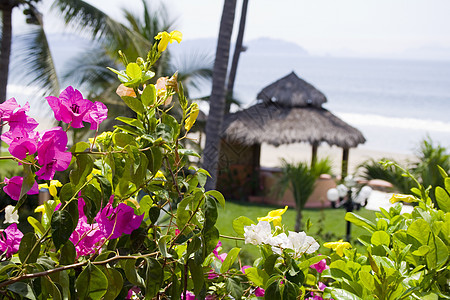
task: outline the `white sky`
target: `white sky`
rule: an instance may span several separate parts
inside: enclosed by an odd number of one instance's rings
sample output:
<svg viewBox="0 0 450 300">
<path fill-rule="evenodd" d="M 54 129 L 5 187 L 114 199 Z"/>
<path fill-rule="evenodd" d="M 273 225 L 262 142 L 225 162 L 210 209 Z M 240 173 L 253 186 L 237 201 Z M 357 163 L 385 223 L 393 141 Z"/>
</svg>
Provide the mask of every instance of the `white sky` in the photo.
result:
<svg viewBox="0 0 450 300">
<path fill-rule="evenodd" d="M 408 49 L 423 48 L 422 51 L 433 51 L 437 49 L 450 51 L 450 0 L 277 0 L 249 0 L 247 23 L 244 40 L 250 40 L 261 37 L 277 38 L 294 42 L 303 47 L 312 54 L 341 53 L 339 52 L 354 53 L 358 55 L 397 55 Z M 223 4 L 223 0 L 163 0 L 169 8 L 171 16 L 178 17 L 178 28 L 183 34 L 185 40 L 217 36 Z M 138 10 L 141 6 L 141 0 L 86 0 L 118 19 L 122 16 L 120 8 L 125 7 Z M 50 31 L 59 30 L 60 26 L 55 26 L 56 22 L 45 17 L 45 10 L 44 17 Z M 242 1 L 238 0 L 235 27 L 237 31 Z M 149 4 L 160 2 L 148 0 Z"/>
</svg>

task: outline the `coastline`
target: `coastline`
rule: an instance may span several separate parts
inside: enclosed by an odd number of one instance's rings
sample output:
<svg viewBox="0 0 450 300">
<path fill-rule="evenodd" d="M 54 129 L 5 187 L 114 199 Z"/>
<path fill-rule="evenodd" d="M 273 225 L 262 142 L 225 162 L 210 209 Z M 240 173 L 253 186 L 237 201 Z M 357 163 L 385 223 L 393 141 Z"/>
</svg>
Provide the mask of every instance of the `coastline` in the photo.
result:
<svg viewBox="0 0 450 300">
<path fill-rule="evenodd" d="M 310 145 L 305 143 L 298 143 L 300 144 L 284 145 L 277 147 L 265 144 L 262 145 L 260 163 L 262 167 L 281 167 L 281 159 L 285 159 L 289 162 L 306 162 L 310 163 L 312 154 L 312 149 Z M 351 148 L 349 154 L 348 173 L 355 175 L 358 165 L 369 159 L 374 159 L 379 160 L 383 158 L 388 158 L 394 160 L 402 165 L 408 162 L 416 160 L 416 156 L 411 153 L 399 153 L 382 151 L 367 149 L 363 147 L 358 147 L 356 148 Z M 333 175 L 337 176 L 341 175 L 342 149 L 335 146 L 331 147 L 326 144 L 319 146 L 317 153 L 318 160 L 328 157 L 332 160 L 332 169 Z"/>
</svg>

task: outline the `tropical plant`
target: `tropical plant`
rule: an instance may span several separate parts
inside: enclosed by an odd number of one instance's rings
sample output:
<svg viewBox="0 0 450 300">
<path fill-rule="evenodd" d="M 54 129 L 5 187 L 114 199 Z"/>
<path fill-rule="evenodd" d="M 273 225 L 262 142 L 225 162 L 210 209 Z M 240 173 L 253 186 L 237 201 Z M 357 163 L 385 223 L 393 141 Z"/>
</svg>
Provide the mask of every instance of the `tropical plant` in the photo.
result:
<svg viewBox="0 0 450 300">
<path fill-rule="evenodd" d="M 402 204 L 398 203 L 388 211 L 381 208 L 381 212 L 376 214 L 376 224 L 353 213 L 347 213 L 345 219 L 367 230 L 369 235 L 360 236 L 359 240 L 367 249 L 366 253 L 359 253 L 354 249 L 344 249 L 330 256 L 331 263 L 328 270 L 323 273 L 323 277 L 335 281 L 324 292 L 324 297 L 331 297 L 335 299 L 447 299 L 450 292 L 448 281 L 450 274 L 449 264 L 450 228 L 450 178 L 445 171 L 437 166 L 446 184 L 445 188 L 436 187 L 435 191 L 436 199 L 439 209 L 435 207 L 429 195 L 431 188 L 426 188 L 409 172 L 392 163 L 385 164 L 401 169 L 402 173 L 417 185 L 411 190 L 413 195 L 394 194 L 391 200 L 392 204 L 400 201 L 417 203 L 412 213 L 402 213 Z"/>
<path fill-rule="evenodd" d="M 331 174 L 331 164 L 328 157 L 317 162 L 311 167 L 306 163 L 302 162 L 296 163 L 289 163 L 285 160 L 282 160 L 282 172 L 277 185 L 279 188 L 278 192 L 281 196 L 288 188 L 292 191 L 295 200 L 297 213 L 295 228 L 297 232 L 301 230 L 302 218 L 302 211 L 308 199 L 314 191 L 315 183 L 321 174 Z"/>
<path fill-rule="evenodd" d="M 406 168 L 420 183 L 426 187 L 431 186 L 438 187 L 436 186 L 444 187 L 444 181 L 440 175 L 439 170 L 437 166 L 442 166 L 440 167 L 449 172 L 450 168 L 450 155 L 447 151 L 447 149 L 439 145 L 435 145 L 432 140 L 430 138 L 420 141 L 418 152 L 417 150 L 417 161 L 406 163 Z M 415 183 L 410 177 L 405 178 L 401 170 L 391 165 L 384 165 L 377 161 L 372 159 L 365 162 L 359 166 L 359 169 L 361 176 L 368 180 L 373 179 L 381 179 L 390 182 L 399 191 L 403 193 L 409 193 Z M 432 199 L 436 199 L 433 191 L 429 194 Z M 383 159 L 380 161 L 395 161 L 390 159 Z"/>
<path fill-rule="evenodd" d="M 221 133 L 226 101 L 226 96 L 225 83 L 227 74 L 230 46 L 231 37 L 234 21 L 236 5 L 236 0 L 225 0 L 223 7 L 216 50 L 216 54 L 213 71 L 212 90 L 210 98 L 210 105 L 207 123 L 206 124 L 206 139 L 205 148 L 203 154 L 203 166 L 211 175 L 207 182 L 206 189 L 213 189 L 216 187 L 218 171 L 218 165 Z"/>
<path fill-rule="evenodd" d="M 131 33 L 134 38 L 134 43 L 128 43 L 128 40 L 123 40 L 122 35 L 112 31 L 105 32 L 95 46 L 79 56 L 75 61 L 74 59 L 65 71 L 64 79 L 83 87 L 87 90 L 91 99 L 96 99 L 108 105 L 110 110 L 110 118 L 103 126 L 109 130 L 115 124 L 114 119 L 119 115 L 131 117 L 134 113 L 124 105 L 122 101 L 115 92 L 115 78 L 111 73 L 106 71 L 106 66 L 112 66 L 118 69 L 124 62 L 116 57 L 119 50 L 129 59 L 134 61 L 140 57 L 146 57 L 148 51 L 153 45 L 153 38 L 158 32 L 171 31 L 174 21 L 169 20 L 167 10 L 164 5 L 150 10 L 146 0 L 142 0 L 143 9 L 139 11 L 139 15 L 127 9 L 123 10 L 126 21 L 123 25 L 124 29 Z M 178 79 L 185 88 L 185 94 L 189 99 L 189 90 L 200 86 L 202 81 L 210 79 L 212 74 L 210 63 L 211 59 L 205 54 L 187 54 L 174 60 L 168 49 L 162 53 L 160 58 L 152 67 L 152 71 L 155 72 L 157 78 L 178 72 Z M 179 117 L 183 114 L 178 107 L 174 107 L 170 113 Z M 151 83 L 155 84 L 155 79 L 151 79 Z"/>
</svg>

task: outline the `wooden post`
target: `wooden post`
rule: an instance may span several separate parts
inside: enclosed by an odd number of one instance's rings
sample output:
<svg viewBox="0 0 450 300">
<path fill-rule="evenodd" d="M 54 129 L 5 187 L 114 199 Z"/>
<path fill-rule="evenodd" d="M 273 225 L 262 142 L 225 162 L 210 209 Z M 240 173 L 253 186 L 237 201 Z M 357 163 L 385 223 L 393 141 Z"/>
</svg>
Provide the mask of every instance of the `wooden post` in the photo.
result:
<svg viewBox="0 0 450 300">
<path fill-rule="evenodd" d="M 349 148 L 343 148 L 342 166 L 341 180 L 345 180 L 344 179 L 348 174 L 348 166 L 349 152 Z"/>
<path fill-rule="evenodd" d="M 312 155 L 311 164 L 311 168 L 314 167 L 315 164 L 317 160 L 317 153 L 318 147 L 318 143 L 314 142 L 312 145 Z"/>
</svg>

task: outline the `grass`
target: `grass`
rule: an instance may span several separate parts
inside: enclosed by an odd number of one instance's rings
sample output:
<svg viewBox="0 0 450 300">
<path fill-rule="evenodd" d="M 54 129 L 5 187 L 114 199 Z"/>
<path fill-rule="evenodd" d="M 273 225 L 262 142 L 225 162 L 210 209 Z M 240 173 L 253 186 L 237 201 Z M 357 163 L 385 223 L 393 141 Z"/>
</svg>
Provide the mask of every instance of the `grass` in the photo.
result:
<svg viewBox="0 0 450 300">
<path fill-rule="evenodd" d="M 313 225 L 308 229 L 303 226 L 303 230 L 309 235 L 315 238 L 321 245 L 325 242 L 330 241 L 336 241 L 340 239 L 345 239 L 346 225 L 344 218 L 346 213 L 345 209 L 304 209 L 303 214 L 304 223 L 309 219 Z M 279 207 L 253 204 L 245 202 L 237 202 L 227 201 L 225 209 L 220 209 L 218 219 L 216 225 L 222 235 L 231 236 L 237 236 L 233 229 L 232 224 L 233 220 L 240 216 L 245 216 L 257 222 L 257 217 L 261 217 L 266 215 L 271 210 L 281 208 Z M 221 238 L 223 246 L 223 251 L 227 252 L 233 247 L 241 247 L 241 258 L 245 264 L 250 264 L 253 259 L 259 255 L 258 248 L 253 245 L 245 245 L 243 241 L 239 241 L 223 238 Z M 282 217 L 282 224 L 289 230 L 293 231 L 295 226 L 296 210 L 290 207 Z M 352 244 L 361 250 L 364 248 L 356 241 L 357 237 L 368 233 L 365 229 L 359 228 L 352 224 L 351 230 Z M 362 209 L 356 212 L 359 215 L 373 221 L 375 220 L 375 212 Z M 328 254 L 331 250 L 321 247 L 318 253 Z"/>
</svg>

